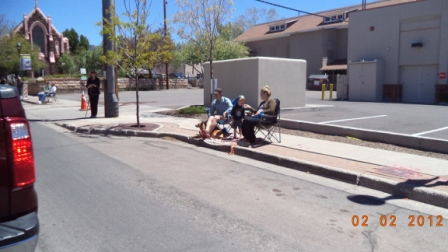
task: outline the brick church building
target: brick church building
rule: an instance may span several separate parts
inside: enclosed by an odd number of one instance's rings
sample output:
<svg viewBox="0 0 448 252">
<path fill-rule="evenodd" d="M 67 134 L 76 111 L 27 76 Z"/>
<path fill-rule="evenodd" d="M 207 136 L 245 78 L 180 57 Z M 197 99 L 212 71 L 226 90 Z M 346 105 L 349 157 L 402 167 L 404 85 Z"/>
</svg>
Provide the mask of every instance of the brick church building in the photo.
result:
<svg viewBox="0 0 448 252">
<path fill-rule="evenodd" d="M 50 16 L 47 17 L 38 7 L 38 1 L 36 0 L 36 4 L 34 9 L 28 15 L 24 14 L 22 22 L 14 29 L 15 33 L 21 34 L 35 46 L 39 47 L 41 52 L 40 59 L 46 63 L 45 74 L 55 74 L 59 73 L 58 60 L 63 53 L 68 53 L 70 49 L 69 46 L 69 40 L 53 26 L 52 21 Z"/>
</svg>

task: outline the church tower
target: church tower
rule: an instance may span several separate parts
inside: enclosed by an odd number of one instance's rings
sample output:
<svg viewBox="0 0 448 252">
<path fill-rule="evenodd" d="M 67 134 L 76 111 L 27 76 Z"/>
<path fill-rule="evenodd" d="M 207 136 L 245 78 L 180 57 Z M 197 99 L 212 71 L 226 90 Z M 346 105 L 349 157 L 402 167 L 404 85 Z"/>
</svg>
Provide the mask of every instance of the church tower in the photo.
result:
<svg viewBox="0 0 448 252">
<path fill-rule="evenodd" d="M 28 15 L 24 14 L 23 16 L 23 20 L 14 30 L 15 33 L 21 34 L 35 46 L 37 46 L 40 50 L 40 59 L 46 62 L 47 66 L 45 70 L 45 74 L 55 74 L 59 73 L 57 63 L 58 60 L 63 53 L 68 53 L 70 49 L 69 46 L 69 40 L 63 36 L 63 34 L 58 32 L 56 28 L 52 25 L 52 21 L 50 16 L 47 17 L 40 9 L 38 6 L 38 0 L 35 0 L 35 7 Z"/>
</svg>

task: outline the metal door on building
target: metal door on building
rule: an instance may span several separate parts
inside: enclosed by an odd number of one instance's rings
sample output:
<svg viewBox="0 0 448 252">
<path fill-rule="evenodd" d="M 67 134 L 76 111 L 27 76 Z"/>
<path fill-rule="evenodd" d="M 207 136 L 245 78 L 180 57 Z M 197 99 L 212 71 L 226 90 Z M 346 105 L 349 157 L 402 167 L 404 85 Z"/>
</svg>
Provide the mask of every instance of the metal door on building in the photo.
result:
<svg viewBox="0 0 448 252">
<path fill-rule="evenodd" d="M 437 83 L 438 67 L 437 65 L 429 65 L 427 66 L 405 66 L 401 67 L 401 83 L 403 83 L 403 96 L 402 98 L 403 102 L 418 103 L 435 103 L 435 84 Z"/>
</svg>

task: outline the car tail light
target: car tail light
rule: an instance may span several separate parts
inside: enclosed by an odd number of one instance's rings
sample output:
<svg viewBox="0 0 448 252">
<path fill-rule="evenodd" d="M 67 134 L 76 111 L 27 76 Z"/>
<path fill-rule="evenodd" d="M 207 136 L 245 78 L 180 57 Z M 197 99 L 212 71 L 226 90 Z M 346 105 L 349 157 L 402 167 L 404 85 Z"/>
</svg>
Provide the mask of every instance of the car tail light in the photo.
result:
<svg viewBox="0 0 448 252">
<path fill-rule="evenodd" d="M 23 187 L 35 183 L 35 165 L 34 161 L 32 144 L 31 135 L 29 129 L 29 123 L 24 119 L 20 118 L 18 119 L 11 119 L 7 120 L 10 127 L 11 139 L 11 149 L 12 151 L 14 187 Z"/>
</svg>

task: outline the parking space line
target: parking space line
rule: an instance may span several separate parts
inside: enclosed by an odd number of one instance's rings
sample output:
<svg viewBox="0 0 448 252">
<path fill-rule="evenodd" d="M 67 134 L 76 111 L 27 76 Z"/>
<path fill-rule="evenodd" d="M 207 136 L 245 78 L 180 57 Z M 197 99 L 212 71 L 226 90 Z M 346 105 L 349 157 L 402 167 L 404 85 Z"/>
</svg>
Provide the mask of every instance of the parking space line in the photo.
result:
<svg viewBox="0 0 448 252">
<path fill-rule="evenodd" d="M 325 124 L 337 122 L 342 122 L 347 121 L 358 120 L 367 119 L 383 117 L 388 116 L 386 115 L 380 115 L 376 116 L 364 117 L 348 119 L 336 120 L 323 122 L 317 123 L 320 124 Z"/>
<path fill-rule="evenodd" d="M 429 131 L 418 133 L 411 135 L 414 136 L 418 136 L 427 134 L 435 132 L 440 131 L 447 129 L 448 129 L 448 127 L 443 127 L 445 128 L 441 128 Z"/>
</svg>

